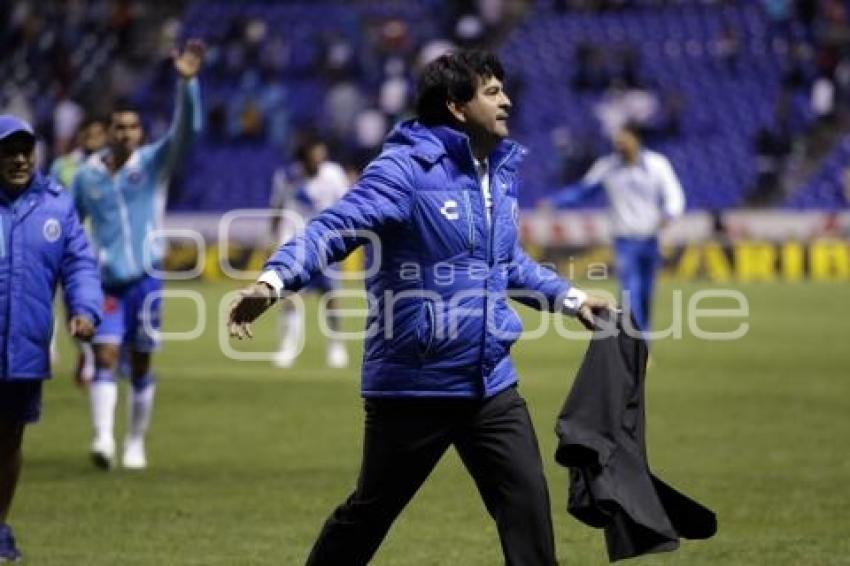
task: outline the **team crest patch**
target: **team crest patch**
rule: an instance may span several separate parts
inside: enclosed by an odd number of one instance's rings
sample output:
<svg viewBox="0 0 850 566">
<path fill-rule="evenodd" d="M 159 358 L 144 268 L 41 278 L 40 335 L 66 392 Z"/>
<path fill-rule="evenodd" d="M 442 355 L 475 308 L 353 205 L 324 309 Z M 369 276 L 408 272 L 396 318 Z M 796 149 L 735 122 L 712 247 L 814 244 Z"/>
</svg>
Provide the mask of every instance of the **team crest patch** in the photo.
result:
<svg viewBox="0 0 850 566">
<path fill-rule="evenodd" d="M 142 177 L 142 173 L 137 170 L 133 170 L 128 173 L 128 181 L 132 184 L 137 184 L 141 181 Z"/>
<path fill-rule="evenodd" d="M 43 236 L 47 242 L 56 242 L 60 238 L 61 234 L 61 227 L 58 220 L 54 218 L 51 218 L 44 222 L 43 231 Z"/>
</svg>

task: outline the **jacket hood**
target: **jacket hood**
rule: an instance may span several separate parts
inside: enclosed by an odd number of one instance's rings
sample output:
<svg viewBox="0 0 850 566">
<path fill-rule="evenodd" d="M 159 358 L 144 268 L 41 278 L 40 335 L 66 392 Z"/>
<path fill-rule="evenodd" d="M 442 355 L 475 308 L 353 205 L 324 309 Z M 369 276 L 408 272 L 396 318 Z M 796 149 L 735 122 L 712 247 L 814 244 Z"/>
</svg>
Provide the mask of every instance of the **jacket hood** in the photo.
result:
<svg viewBox="0 0 850 566">
<path fill-rule="evenodd" d="M 462 132 L 447 126 L 426 126 L 414 119 L 398 123 L 388 135 L 383 146 L 385 150 L 400 146 L 406 146 L 412 148 L 411 152 L 413 156 L 422 160 L 429 164 L 433 164 L 446 155 L 455 161 L 463 163 L 467 162 L 472 163 L 472 155 L 468 136 Z M 527 152 L 525 147 L 510 139 L 503 139 L 489 157 L 491 163 L 515 167 Z"/>
</svg>

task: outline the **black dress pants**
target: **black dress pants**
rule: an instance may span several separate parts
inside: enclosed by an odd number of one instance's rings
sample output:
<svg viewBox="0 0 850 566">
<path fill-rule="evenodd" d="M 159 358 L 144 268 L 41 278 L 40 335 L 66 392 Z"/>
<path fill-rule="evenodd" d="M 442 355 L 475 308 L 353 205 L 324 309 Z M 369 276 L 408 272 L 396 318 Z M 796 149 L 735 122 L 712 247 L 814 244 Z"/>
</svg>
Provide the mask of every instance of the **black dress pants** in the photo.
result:
<svg viewBox="0 0 850 566">
<path fill-rule="evenodd" d="M 377 550 L 393 522 L 428 476 L 449 446 L 454 445 L 467 469 L 474 479 L 489 513 L 496 522 L 507 566 L 550 566 L 556 564 L 549 498 L 536 436 L 524 401 L 513 386 L 491 398 L 482 400 L 430 399 L 367 399 L 363 459 L 356 489 L 327 519 L 307 561 L 308 566 L 357 566 L 367 564 Z"/>
</svg>

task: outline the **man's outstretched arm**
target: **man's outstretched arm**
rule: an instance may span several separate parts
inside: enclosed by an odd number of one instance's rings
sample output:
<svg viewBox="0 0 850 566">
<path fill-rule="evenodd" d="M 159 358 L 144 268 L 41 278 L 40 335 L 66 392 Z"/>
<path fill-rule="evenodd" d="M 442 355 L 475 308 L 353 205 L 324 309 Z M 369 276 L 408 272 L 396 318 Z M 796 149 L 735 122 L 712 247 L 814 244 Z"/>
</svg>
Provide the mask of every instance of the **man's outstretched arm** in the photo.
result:
<svg viewBox="0 0 850 566">
<path fill-rule="evenodd" d="M 580 205 L 601 189 L 606 177 L 613 167 L 614 163 L 610 157 L 604 157 L 597 160 L 586 173 L 582 180 L 557 191 L 541 201 L 545 205 L 554 208 L 567 208 Z"/>
<path fill-rule="evenodd" d="M 378 234 L 386 225 L 405 222 L 410 212 L 409 181 L 403 163 L 393 157 L 381 157 L 368 167 L 359 181 L 345 196 L 308 223 L 304 232 L 281 246 L 265 263 L 262 274 L 256 283 L 242 291 L 242 296 L 232 306 L 228 323 L 231 335 L 240 338 L 251 335 L 250 324 L 275 302 L 284 291 L 295 292 L 302 288 L 324 267 L 345 257 L 358 246 L 368 241 L 367 233 Z"/>
<path fill-rule="evenodd" d="M 568 186 L 547 197 L 544 202 L 554 208 L 568 208 L 580 205 L 602 188 L 602 183 L 588 184 L 580 182 Z"/>
<path fill-rule="evenodd" d="M 554 312 L 560 312 L 577 318 L 587 329 L 593 329 L 595 324 L 594 316 L 601 311 L 614 308 L 606 299 L 590 295 L 574 286 L 551 269 L 530 258 L 517 241 L 515 245 L 512 262 L 508 266 L 508 290 L 529 292 L 526 296 L 521 293 L 512 294 L 512 298 L 532 308 Z"/>
</svg>

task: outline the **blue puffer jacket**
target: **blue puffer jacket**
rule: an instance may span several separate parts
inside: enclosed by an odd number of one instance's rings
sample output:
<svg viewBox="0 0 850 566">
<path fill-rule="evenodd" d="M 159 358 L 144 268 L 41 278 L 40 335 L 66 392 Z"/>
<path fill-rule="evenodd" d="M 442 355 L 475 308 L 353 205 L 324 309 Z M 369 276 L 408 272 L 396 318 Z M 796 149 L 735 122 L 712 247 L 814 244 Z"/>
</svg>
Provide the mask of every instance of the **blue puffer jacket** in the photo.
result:
<svg viewBox="0 0 850 566">
<path fill-rule="evenodd" d="M 69 194 L 51 178 L 37 175 L 26 190 L 12 202 L 4 192 L 0 190 L 0 380 L 45 379 L 50 377 L 49 345 L 53 331 L 53 311 L 55 288 L 60 281 L 63 285 L 66 306 L 72 315 L 84 315 L 98 325 L 103 301 L 97 265 Z"/>
<path fill-rule="evenodd" d="M 488 158 L 493 207 L 491 224 L 487 220 L 482 193 L 468 139 L 464 134 L 447 127 L 428 128 L 414 121 L 401 123 L 388 136 L 381 155 L 368 166 L 358 183 L 345 197 L 311 221 L 302 234 L 281 247 L 266 263 L 265 270 L 275 272 L 286 290 L 299 290 L 326 264 L 344 258 L 352 249 L 368 241 L 365 231 L 373 232 L 379 240 L 370 249 L 373 268 L 365 283 L 370 304 L 362 376 L 362 392 L 365 397 L 467 397 L 492 396 L 517 382 L 517 376 L 508 351 L 522 332 L 521 320 L 507 302 L 509 290 L 527 290 L 537 295 L 519 300 L 557 311 L 571 285 L 529 258 L 517 242 L 517 167 L 526 149 L 506 139 Z"/>
</svg>

